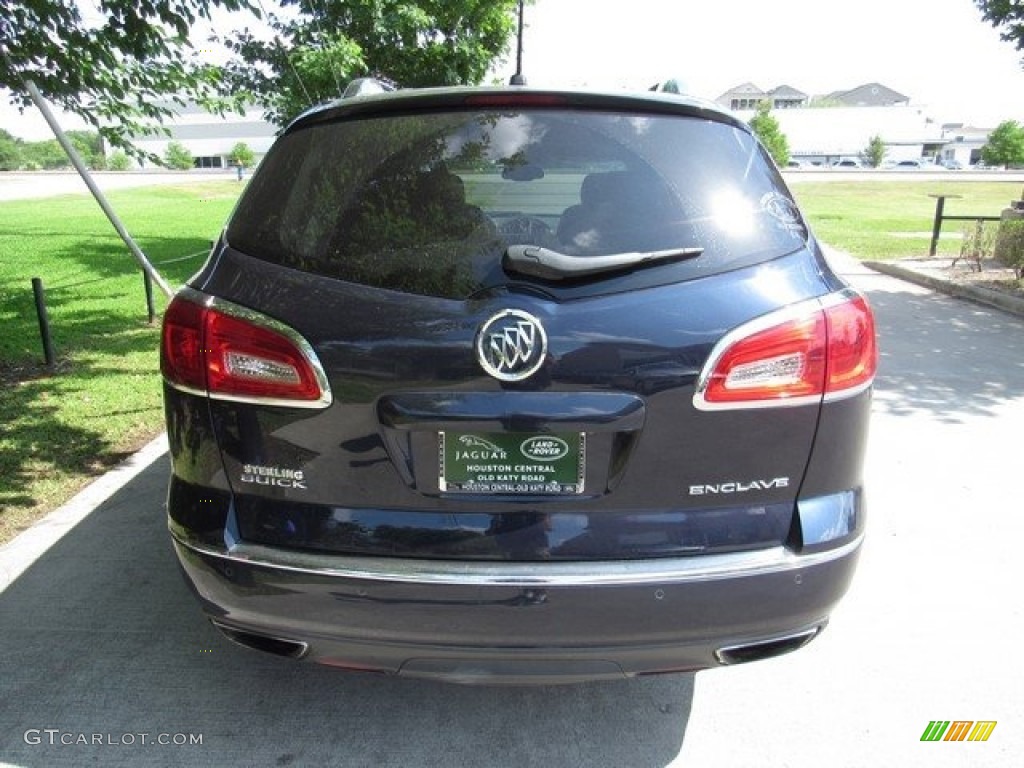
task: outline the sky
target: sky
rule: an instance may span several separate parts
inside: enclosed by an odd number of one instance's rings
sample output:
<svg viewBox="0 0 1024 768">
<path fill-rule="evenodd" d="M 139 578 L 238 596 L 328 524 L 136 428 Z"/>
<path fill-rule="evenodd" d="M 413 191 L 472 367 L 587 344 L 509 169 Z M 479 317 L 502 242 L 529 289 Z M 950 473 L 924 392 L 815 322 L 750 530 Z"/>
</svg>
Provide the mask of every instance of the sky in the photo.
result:
<svg viewBox="0 0 1024 768">
<path fill-rule="evenodd" d="M 690 94 L 711 100 L 738 84 L 751 82 L 766 91 L 783 83 L 813 96 L 850 88 L 877 81 L 901 93 L 939 123 L 954 122 L 989 128 L 1008 118 L 1024 122 L 1024 53 L 1000 39 L 998 31 L 982 20 L 973 0 L 860 0 L 850 3 L 804 0 L 537 0 L 525 10 L 524 69 L 529 85 L 643 89 L 671 77 L 685 84 Z M 20 115 L 4 101 L 0 109 L 0 127 L 30 141 L 49 137 L 48 129 L 37 114 Z M 514 70 L 514 54 L 495 68 L 495 77 L 505 82 Z M 61 121 L 68 129 L 81 126 L 67 117 Z M 196 46 L 203 46 L 203 35 L 197 33 Z"/>
<path fill-rule="evenodd" d="M 983 20 L 972 0 L 859 0 L 845 4 L 818 0 L 631 0 L 541 0 L 527 8 L 524 42 L 524 71 L 530 85 L 577 85 L 642 88 L 673 77 L 685 83 L 693 95 L 713 99 L 734 86 L 750 81 L 765 91 L 783 83 L 814 96 L 877 81 L 911 98 L 911 105 L 928 107 L 927 112 L 939 122 L 962 122 L 991 127 L 1006 119 L 1024 120 L 1024 53 L 999 38 L 999 32 Z M 514 57 L 504 71 L 514 72 Z"/>
</svg>

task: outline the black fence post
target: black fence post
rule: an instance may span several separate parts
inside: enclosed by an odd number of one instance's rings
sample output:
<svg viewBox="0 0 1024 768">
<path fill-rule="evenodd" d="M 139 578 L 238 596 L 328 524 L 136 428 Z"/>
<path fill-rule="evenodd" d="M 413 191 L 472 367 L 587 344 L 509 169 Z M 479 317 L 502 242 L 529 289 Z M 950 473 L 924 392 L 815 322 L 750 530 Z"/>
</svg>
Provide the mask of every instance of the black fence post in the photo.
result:
<svg viewBox="0 0 1024 768">
<path fill-rule="evenodd" d="M 155 320 L 155 310 L 154 303 L 152 279 L 149 273 L 145 270 L 143 270 L 144 285 L 146 300 L 148 318 L 148 322 L 151 326 Z"/>
<path fill-rule="evenodd" d="M 41 278 L 33 277 L 31 281 L 33 289 L 38 320 L 44 354 L 45 364 L 49 367 L 54 366 L 55 358 L 50 331 L 48 315 L 43 284 Z"/>
<path fill-rule="evenodd" d="M 946 195 L 931 195 L 937 198 L 934 217 L 932 235 L 929 250 L 929 257 L 933 257 L 936 255 L 938 242 L 942 224 L 945 199 Z"/>
</svg>

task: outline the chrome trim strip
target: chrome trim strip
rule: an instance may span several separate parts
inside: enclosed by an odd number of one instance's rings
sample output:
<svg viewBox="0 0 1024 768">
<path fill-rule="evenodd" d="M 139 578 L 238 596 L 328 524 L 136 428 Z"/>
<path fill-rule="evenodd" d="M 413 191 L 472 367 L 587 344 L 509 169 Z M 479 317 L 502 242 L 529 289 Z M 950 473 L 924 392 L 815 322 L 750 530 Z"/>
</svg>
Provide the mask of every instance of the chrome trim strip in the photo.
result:
<svg viewBox="0 0 1024 768">
<path fill-rule="evenodd" d="M 828 393 L 825 396 L 823 402 L 828 403 L 847 399 L 863 393 L 872 388 L 874 381 L 874 377 L 871 379 L 857 386 Z"/>
<path fill-rule="evenodd" d="M 215 400 L 304 409 L 324 409 L 332 404 L 333 396 L 326 373 L 314 349 L 305 338 L 285 323 L 243 306 L 206 294 L 186 285 L 177 291 L 177 295 L 186 300 L 276 332 L 285 337 L 298 348 L 312 368 L 321 393 L 320 399 L 310 401 L 217 393 L 186 387 L 164 379 L 168 386 L 186 393 L 208 397 Z"/>
<path fill-rule="evenodd" d="M 381 582 L 490 587 L 530 587 L 637 586 L 678 583 L 697 583 L 782 573 L 820 566 L 849 556 L 862 544 L 863 535 L 837 548 L 800 556 L 781 546 L 759 551 L 713 555 L 700 555 L 686 558 L 604 561 L 523 563 L 436 560 L 334 555 L 280 550 L 253 544 L 240 544 L 227 550 L 184 540 L 181 531 L 171 530 L 177 544 L 197 554 L 255 567 L 276 569 L 313 576 Z"/>
</svg>

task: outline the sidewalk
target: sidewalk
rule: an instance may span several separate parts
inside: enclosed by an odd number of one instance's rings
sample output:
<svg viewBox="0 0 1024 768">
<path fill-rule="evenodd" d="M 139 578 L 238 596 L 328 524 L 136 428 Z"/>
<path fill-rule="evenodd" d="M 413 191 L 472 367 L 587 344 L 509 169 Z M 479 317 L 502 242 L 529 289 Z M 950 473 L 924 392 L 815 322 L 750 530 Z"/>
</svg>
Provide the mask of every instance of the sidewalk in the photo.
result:
<svg viewBox="0 0 1024 768">
<path fill-rule="evenodd" d="M 886 262 L 864 261 L 864 265 L 876 271 L 950 295 L 1002 310 L 1020 317 L 1024 317 L 1024 292 L 1014 292 L 1008 287 L 1000 288 L 992 287 L 1000 281 L 1013 281 L 1013 271 L 992 261 L 983 262 L 982 272 L 972 271 L 969 265 L 961 260 L 953 267 L 953 258 L 931 258 L 909 258 Z"/>
</svg>

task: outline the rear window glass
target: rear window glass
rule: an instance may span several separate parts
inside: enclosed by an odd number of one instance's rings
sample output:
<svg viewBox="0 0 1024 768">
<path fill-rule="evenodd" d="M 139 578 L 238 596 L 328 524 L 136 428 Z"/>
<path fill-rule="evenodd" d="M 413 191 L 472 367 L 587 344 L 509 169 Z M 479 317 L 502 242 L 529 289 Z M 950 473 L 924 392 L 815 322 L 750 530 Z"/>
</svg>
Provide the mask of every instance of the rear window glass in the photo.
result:
<svg viewBox="0 0 1024 768">
<path fill-rule="evenodd" d="M 730 125 L 693 117 L 562 110 L 441 112 L 345 120 L 309 126 L 281 137 L 263 162 L 230 221 L 226 237 L 234 249 L 281 265 L 365 285 L 431 296 L 461 298 L 511 283 L 546 281 L 504 270 L 501 259 L 509 245 L 533 244 L 579 257 L 683 248 L 703 248 L 700 258 L 580 279 L 567 287 L 573 292 L 594 293 L 642 284 L 658 284 L 719 272 L 786 254 L 802 246 L 806 237 L 801 218 L 775 170 L 750 135 Z"/>
</svg>

